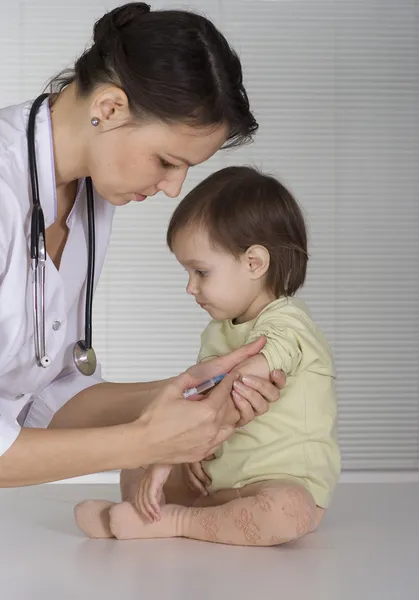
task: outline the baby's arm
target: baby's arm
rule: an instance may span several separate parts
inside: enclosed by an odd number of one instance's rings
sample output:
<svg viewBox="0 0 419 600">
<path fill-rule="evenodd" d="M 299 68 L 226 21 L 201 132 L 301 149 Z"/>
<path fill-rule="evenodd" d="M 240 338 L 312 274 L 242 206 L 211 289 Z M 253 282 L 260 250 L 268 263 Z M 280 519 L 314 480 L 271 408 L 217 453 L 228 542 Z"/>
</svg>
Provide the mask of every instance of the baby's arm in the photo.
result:
<svg viewBox="0 0 419 600">
<path fill-rule="evenodd" d="M 267 360 L 263 354 L 260 353 L 247 359 L 237 366 L 232 372 L 236 374 L 240 375 L 240 378 L 247 376 L 256 376 L 265 379 L 269 380 L 270 376 L 270 369 Z"/>
<path fill-rule="evenodd" d="M 149 519 L 150 523 L 160 519 L 160 509 L 163 492 L 163 488 L 172 470 L 173 465 L 151 465 L 146 470 L 141 480 L 135 501 L 136 507 L 143 516 Z"/>
</svg>

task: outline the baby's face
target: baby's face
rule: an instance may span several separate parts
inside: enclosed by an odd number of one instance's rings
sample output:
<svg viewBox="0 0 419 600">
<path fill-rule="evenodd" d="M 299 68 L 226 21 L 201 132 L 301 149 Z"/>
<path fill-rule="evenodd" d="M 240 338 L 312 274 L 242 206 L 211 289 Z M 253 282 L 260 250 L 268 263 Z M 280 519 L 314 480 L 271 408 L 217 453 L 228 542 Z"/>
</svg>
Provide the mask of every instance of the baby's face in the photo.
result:
<svg viewBox="0 0 419 600">
<path fill-rule="evenodd" d="M 243 318 L 260 290 L 258 285 L 252 280 L 244 257 L 235 258 L 232 254 L 225 250 L 211 246 L 207 233 L 201 229 L 193 228 L 188 228 L 177 233 L 173 241 L 172 248 L 177 259 L 187 272 L 189 277 L 186 291 L 195 298 L 196 302 L 214 319 L 219 320 Z"/>
</svg>

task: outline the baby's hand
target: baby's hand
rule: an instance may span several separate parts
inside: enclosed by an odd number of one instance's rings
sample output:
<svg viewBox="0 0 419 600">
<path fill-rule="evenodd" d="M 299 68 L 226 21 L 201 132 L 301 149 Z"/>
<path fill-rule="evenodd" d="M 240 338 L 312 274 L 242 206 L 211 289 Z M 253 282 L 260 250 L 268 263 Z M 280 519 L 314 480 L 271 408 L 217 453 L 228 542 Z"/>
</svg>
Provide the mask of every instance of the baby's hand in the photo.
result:
<svg viewBox="0 0 419 600">
<path fill-rule="evenodd" d="M 151 522 L 160 520 L 160 506 L 163 496 L 163 487 L 167 480 L 172 470 L 172 465 L 153 465 L 148 468 L 144 474 L 140 484 L 135 503 L 137 510 Z"/>
<path fill-rule="evenodd" d="M 198 492 L 202 495 L 208 496 L 207 487 L 211 484 L 211 480 L 204 470 L 200 462 L 195 462 L 197 463 L 185 464 L 182 465 L 182 474 L 184 482 L 190 490 L 194 492 Z"/>
</svg>

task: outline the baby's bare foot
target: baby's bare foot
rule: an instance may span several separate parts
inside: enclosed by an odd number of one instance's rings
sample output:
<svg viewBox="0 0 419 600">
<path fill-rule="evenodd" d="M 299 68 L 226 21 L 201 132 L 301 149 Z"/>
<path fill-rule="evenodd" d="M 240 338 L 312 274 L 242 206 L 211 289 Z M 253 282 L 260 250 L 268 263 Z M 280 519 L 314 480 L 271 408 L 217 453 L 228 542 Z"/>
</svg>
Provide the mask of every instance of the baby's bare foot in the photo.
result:
<svg viewBox="0 0 419 600">
<path fill-rule="evenodd" d="M 143 517 L 129 502 L 123 502 L 114 505 L 109 509 L 110 525 L 110 529 L 113 535 L 119 540 L 136 539 L 167 538 L 181 536 L 181 523 L 184 507 L 173 505 L 165 505 L 161 507 L 161 519 L 152 523 L 148 522 L 146 517 Z"/>
<path fill-rule="evenodd" d="M 104 500 L 87 500 L 78 504 L 74 510 L 75 519 L 78 526 L 89 538 L 111 538 L 114 536 L 109 526 L 110 515 L 109 517 L 109 510 L 116 503 Z"/>
</svg>

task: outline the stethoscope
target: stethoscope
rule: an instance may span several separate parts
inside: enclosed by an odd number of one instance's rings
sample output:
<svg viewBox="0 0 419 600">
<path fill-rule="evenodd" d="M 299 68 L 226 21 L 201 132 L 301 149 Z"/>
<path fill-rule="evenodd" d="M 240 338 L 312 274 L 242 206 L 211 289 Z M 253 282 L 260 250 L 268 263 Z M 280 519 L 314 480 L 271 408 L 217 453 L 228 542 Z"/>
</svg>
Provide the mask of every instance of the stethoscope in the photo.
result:
<svg viewBox="0 0 419 600">
<path fill-rule="evenodd" d="M 52 359 L 46 354 L 45 339 L 45 273 L 47 256 L 44 215 L 40 202 L 35 146 L 35 119 L 41 105 L 50 94 L 42 94 L 34 102 L 30 111 L 27 136 L 28 144 L 29 166 L 33 206 L 31 220 L 31 238 L 30 242 L 31 264 L 33 279 L 33 310 L 35 355 L 38 366 L 45 368 L 49 367 Z M 73 360 L 77 369 L 84 375 L 91 375 L 95 372 L 97 363 L 96 355 L 92 345 L 92 312 L 93 290 L 95 258 L 95 230 L 93 189 L 91 177 L 86 177 L 86 185 L 88 220 L 88 257 L 87 280 L 85 311 L 85 339 L 77 342 L 73 349 Z"/>
</svg>

